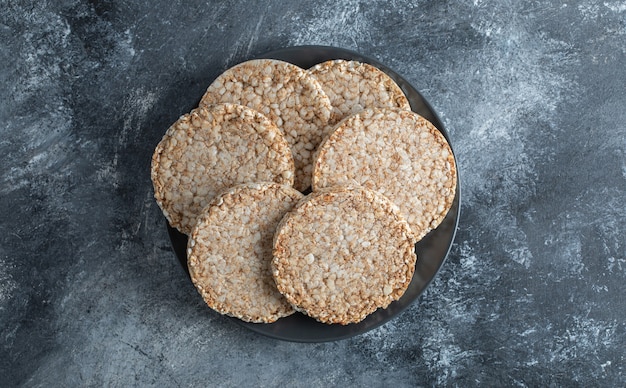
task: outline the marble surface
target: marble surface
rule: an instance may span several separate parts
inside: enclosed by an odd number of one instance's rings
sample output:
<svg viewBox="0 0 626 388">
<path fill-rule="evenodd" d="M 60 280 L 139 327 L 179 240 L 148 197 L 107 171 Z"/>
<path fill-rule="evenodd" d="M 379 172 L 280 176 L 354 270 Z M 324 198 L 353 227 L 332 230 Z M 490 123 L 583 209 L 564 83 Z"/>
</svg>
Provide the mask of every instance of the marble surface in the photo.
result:
<svg viewBox="0 0 626 388">
<path fill-rule="evenodd" d="M 241 386 L 415 385 L 474 386 L 623 386 L 626 381 L 624 350 L 626 346 L 626 236 L 626 1 L 613 1 L 345 1 L 271 2 L 265 5 L 234 1 L 4 1 L 0 5 L 0 364 L 0 386 Z M 149 171 L 151 152 L 170 123 L 195 106 L 209 82 L 227 67 L 270 50 L 306 43 L 344 47 L 378 59 L 408 79 L 429 100 L 447 127 L 457 154 L 463 191 L 462 215 L 455 243 L 444 267 L 430 287 L 406 312 L 384 326 L 352 339 L 318 344 L 281 342 L 255 334 L 206 308 L 173 254 L 160 212 L 153 199 Z"/>
</svg>

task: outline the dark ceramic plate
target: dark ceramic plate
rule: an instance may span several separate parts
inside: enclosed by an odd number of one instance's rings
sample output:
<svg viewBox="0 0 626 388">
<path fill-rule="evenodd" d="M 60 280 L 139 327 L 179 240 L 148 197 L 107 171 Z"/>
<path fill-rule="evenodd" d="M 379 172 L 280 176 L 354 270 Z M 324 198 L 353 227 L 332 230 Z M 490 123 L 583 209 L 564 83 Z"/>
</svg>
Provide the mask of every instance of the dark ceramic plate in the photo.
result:
<svg viewBox="0 0 626 388">
<path fill-rule="evenodd" d="M 339 340 L 363 333 L 381 325 L 398 315 L 407 308 L 417 299 L 430 283 L 442 265 L 453 243 L 460 213 L 460 186 L 457 180 L 457 190 L 451 209 L 439 227 L 428 234 L 415 247 L 418 258 L 414 276 L 407 290 L 401 299 L 392 303 L 385 309 L 379 309 L 359 323 L 346 325 L 331 325 L 320 323 L 311 318 L 299 313 L 280 319 L 276 323 L 266 324 L 247 323 L 234 318 L 229 318 L 251 330 L 277 339 L 300 342 L 318 342 Z M 436 113 L 418 91 L 399 75 L 381 63 L 357 53 L 340 48 L 320 46 L 301 46 L 282 49 L 264 54 L 257 58 L 271 58 L 290 62 L 304 68 L 308 68 L 318 63 L 332 59 L 356 60 L 374 65 L 388 74 L 401 88 L 408 98 L 413 111 L 424 117 L 434 124 L 450 142 L 449 137 Z M 168 230 L 176 255 L 183 266 L 187 271 L 186 252 L 187 237 L 168 225 Z"/>
</svg>

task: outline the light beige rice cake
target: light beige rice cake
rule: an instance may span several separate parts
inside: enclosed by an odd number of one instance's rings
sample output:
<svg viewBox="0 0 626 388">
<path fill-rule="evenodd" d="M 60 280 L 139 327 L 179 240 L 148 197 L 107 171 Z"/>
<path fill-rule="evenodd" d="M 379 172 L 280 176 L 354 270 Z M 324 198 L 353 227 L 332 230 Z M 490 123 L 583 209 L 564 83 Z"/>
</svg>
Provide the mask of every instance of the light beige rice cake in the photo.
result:
<svg viewBox="0 0 626 388">
<path fill-rule="evenodd" d="M 367 108 L 398 108 L 410 110 L 410 104 L 404 93 L 391 77 L 375 66 L 357 61 L 339 60 L 330 60 L 314 66 L 308 70 L 309 74 L 313 75 L 320 83 L 324 91 L 329 97 L 333 110 L 331 118 L 331 124 L 337 123 L 344 118 Z"/>
<path fill-rule="evenodd" d="M 153 154 L 151 172 L 156 201 L 171 225 L 183 233 L 189 234 L 200 212 L 217 193 L 236 184 L 249 182 L 268 181 L 290 185 L 294 182 L 294 165 L 289 146 L 274 123 L 261 114 L 249 108 L 234 104 L 218 104 L 213 106 L 198 108 L 182 116 L 169 128 Z"/>
<path fill-rule="evenodd" d="M 312 155 L 322 139 L 330 117 L 331 109 L 330 101 L 315 78 L 299 67 L 283 61 L 267 59 L 258 59 L 241 63 L 225 71 L 209 86 L 200 103 L 201 106 L 222 102 L 229 102 L 241 104 L 257 110 L 273 120 L 282 131 L 291 147 L 296 169 L 294 188 L 302 191 L 310 187 L 312 168 Z"/>
<path fill-rule="evenodd" d="M 194 284 L 208 306 L 220 313 L 239 318 L 247 322 L 269 323 L 294 312 L 293 308 L 278 291 L 274 282 L 271 271 L 272 249 L 272 238 L 277 225 L 286 212 L 290 210 L 303 196 L 300 192 L 290 187 L 273 183 L 252 183 L 233 187 L 217 197 L 204 210 L 190 236 L 187 249 L 189 273 Z"/>
<path fill-rule="evenodd" d="M 334 132 L 323 141 L 318 150 L 313 175 L 313 190 L 318 190 L 325 187 L 341 185 L 359 185 L 379 192 L 389 198 L 398 206 L 409 223 L 417 241 L 439 225 L 451 207 L 455 195 L 457 175 L 454 157 L 447 141 L 434 125 L 414 112 L 398 109 L 367 109 L 348 118 L 339 124 Z"/>
<path fill-rule="evenodd" d="M 336 187 L 315 192 L 309 195 L 282 219 L 275 234 L 272 267 L 273 275 L 279 291 L 299 310 L 321 322 L 346 324 L 359 322 L 378 308 L 385 308 L 403 295 L 411 281 L 415 269 L 416 257 L 410 227 L 395 205 L 379 193 L 363 188 Z"/>
</svg>

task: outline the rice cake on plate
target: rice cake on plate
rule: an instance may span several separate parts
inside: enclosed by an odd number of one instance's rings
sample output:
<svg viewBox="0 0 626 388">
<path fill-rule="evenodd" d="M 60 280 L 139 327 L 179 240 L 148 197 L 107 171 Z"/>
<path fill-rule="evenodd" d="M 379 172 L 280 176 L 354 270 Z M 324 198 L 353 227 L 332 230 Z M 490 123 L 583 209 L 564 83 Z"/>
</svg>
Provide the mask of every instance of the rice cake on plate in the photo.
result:
<svg viewBox="0 0 626 388">
<path fill-rule="evenodd" d="M 272 257 L 272 241 L 274 230 L 281 219 L 303 196 L 300 192 L 290 187 L 273 183 L 255 183 L 235 186 L 217 197 L 204 210 L 190 236 L 187 249 L 189 273 L 194 284 L 208 306 L 220 313 L 238 318 L 248 322 L 269 323 L 294 312 L 293 308 L 278 291 L 272 276 L 270 264 Z"/>
<path fill-rule="evenodd" d="M 344 324 L 359 322 L 378 308 L 386 308 L 391 302 L 400 298 L 410 283 L 415 269 L 416 257 L 410 226 L 393 203 L 377 192 L 360 187 L 337 187 L 314 192 L 305 198 L 281 220 L 274 236 L 272 271 L 278 290 L 299 310 L 321 322 Z"/>
<path fill-rule="evenodd" d="M 335 124 L 345 118 L 366 108 L 398 108 L 410 110 L 409 101 L 401 89 L 389 75 L 372 65 L 362 62 L 337 59 L 323 62 L 308 69 L 309 74 L 313 75 L 320 83 L 324 91 L 329 97 L 333 109 L 330 124 Z"/>
<path fill-rule="evenodd" d="M 374 108 L 364 110 L 347 118 L 338 125 L 334 132 L 324 140 L 317 151 L 313 177 L 313 191 L 332 186 L 358 185 L 377 191 L 391 199 L 398 206 L 409 223 L 417 241 L 439 225 L 452 205 L 455 195 L 457 177 L 455 161 L 450 147 L 444 136 L 433 124 L 414 112 L 400 109 L 385 109 Z"/>
<path fill-rule="evenodd" d="M 200 107 L 221 102 L 230 102 L 245 105 L 266 115 L 280 128 L 291 147 L 295 163 L 296 173 L 294 187 L 302 191 L 310 187 L 312 168 L 312 155 L 325 134 L 331 111 L 330 101 L 317 80 L 300 67 L 283 61 L 268 59 L 258 59 L 246 61 L 230 68 L 220 75 L 208 88 L 201 100 Z"/>
<path fill-rule="evenodd" d="M 200 212 L 217 193 L 236 184 L 260 181 L 271 181 L 282 184 L 292 185 L 294 181 L 294 163 L 289 146 L 280 131 L 272 121 L 255 110 L 236 104 L 224 103 L 196 109 L 178 119 L 168 130 L 154 151 L 151 168 L 151 177 L 153 182 L 156 201 L 171 225 L 183 233 L 189 234 Z"/>
</svg>

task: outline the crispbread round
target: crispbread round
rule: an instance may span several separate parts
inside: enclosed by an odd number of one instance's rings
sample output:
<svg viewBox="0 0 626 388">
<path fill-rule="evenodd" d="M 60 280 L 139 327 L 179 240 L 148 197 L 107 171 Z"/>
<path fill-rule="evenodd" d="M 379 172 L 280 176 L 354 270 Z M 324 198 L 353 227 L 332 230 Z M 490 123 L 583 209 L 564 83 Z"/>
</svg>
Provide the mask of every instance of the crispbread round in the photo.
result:
<svg viewBox="0 0 626 388">
<path fill-rule="evenodd" d="M 357 61 L 337 60 L 330 60 L 314 66 L 308 70 L 309 74 L 313 75 L 320 83 L 324 91 L 329 97 L 333 110 L 330 123 L 337 123 L 344 118 L 367 108 L 398 108 L 410 110 L 410 103 L 400 88 L 393 79 L 381 70 L 369 64 Z"/>
<path fill-rule="evenodd" d="M 398 109 L 367 109 L 346 119 L 338 125 L 335 131 L 322 142 L 317 152 L 313 178 L 313 190 L 336 185 L 360 185 L 377 191 L 388 197 L 398 206 L 409 223 L 417 241 L 440 224 L 452 205 L 456 188 L 456 169 L 454 157 L 450 147 L 443 135 L 428 121 L 414 112 Z"/>
<path fill-rule="evenodd" d="M 312 155 L 325 134 L 323 131 L 327 126 L 331 111 L 330 101 L 315 78 L 299 67 L 283 61 L 264 59 L 258 59 L 241 63 L 225 71 L 209 86 L 200 103 L 201 106 L 221 102 L 231 102 L 241 104 L 257 110 L 273 120 L 282 131 L 291 147 L 295 163 L 296 171 L 294 187 L 299 190 L 304 190 L 310 186 L 312 169 Z"/>
<path fill-rule="evenodd" d="M 152 160 L 151 173 L 156 200 L 171 225 L 183 233 L 188 235 L 202 209 L 219 191 L 239 183 L 262 181 L 270 181 L 291 185 L 294 179 L 294 165 L 289 146 L 278 128 L 267 118 L 252 109 L 239 105 L 227 103 L 198 108 L 178 119 L 168 130 L 154 152 Z"/>
<path fill-rule="evenodd" d="M 188 266 L 191 279 L 208 306 L 220 313 L 239 318 L 249 322 L 273 322 L 282 317 L 292 314 L 294 310 L 278 291 L 272 277 L 270 265 L 272 258 L 272 237 L 279 220 L 304 196 L 292 187 L 269 183 L 256 183 L 235 186 L 217 197 L 206 207 L 193 230 L 188 241 Z"/>
<path fill-rule="evenodd" d="M 363 188 L 336 187 L 312 193 L 303 200 L 281 220 L 274 237 L 272 271 L 278 290 L 299 310 L 321 322 L 345 324 L 359 322 L 378 308 L 384 308 L 403 295 L 412 278 L 416 261 L 413 242 L 409 226 L 393 203 L 379 193 Z"/>
</svg>

